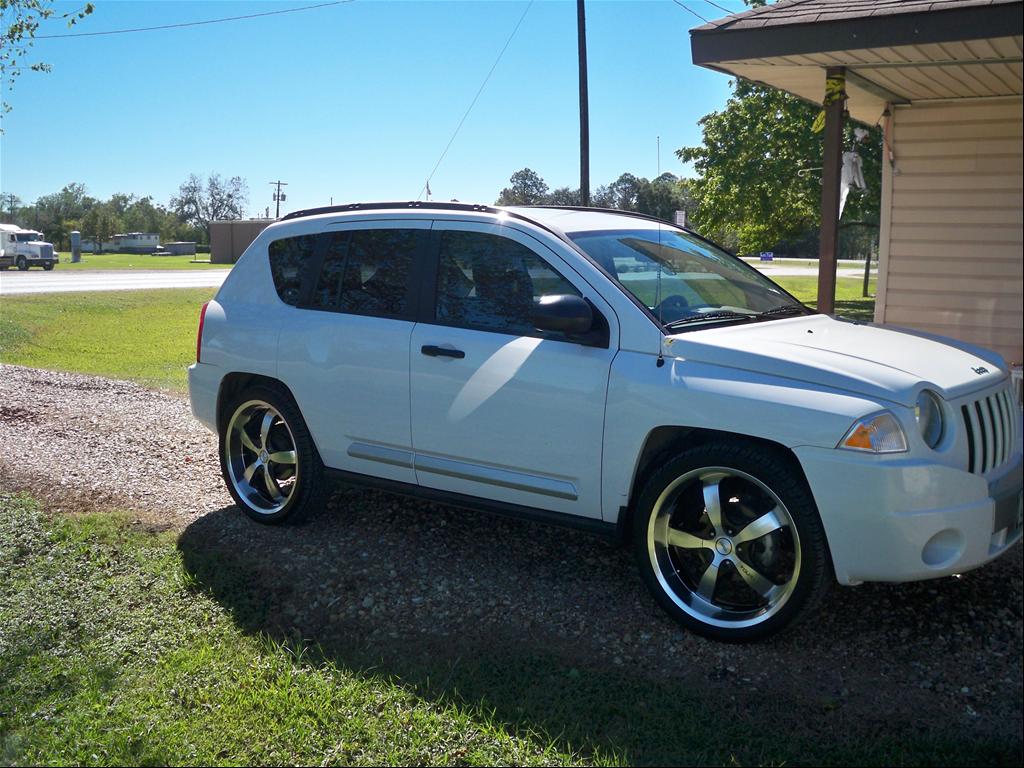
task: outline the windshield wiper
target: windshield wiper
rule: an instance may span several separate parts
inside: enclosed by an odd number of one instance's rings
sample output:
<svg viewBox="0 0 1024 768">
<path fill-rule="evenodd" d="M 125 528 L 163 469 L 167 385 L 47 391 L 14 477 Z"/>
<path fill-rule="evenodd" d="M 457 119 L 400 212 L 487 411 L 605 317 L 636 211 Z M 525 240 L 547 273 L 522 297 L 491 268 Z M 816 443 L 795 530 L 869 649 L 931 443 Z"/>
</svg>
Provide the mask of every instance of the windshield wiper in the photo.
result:
<svg viewBox="0 0 1024 768">
<path fill-rule="evenodd" d="M 775 316 L 782 316 L 792 314 L 803 314 L 809 311 L 801 305 L 783 305 L 758 313 L 756 316 L 760 318 Z"/>
<path fill-rule="evenodd" d="M 741 320 L 746 321 L 754 319 L 757 315 L 746 314 L 728 310 L 719 310 L 711 312 L 678 319 L 665 324 L 664 328 L 668 329 L 697 322 L 708 321 Z"/>
</svg>

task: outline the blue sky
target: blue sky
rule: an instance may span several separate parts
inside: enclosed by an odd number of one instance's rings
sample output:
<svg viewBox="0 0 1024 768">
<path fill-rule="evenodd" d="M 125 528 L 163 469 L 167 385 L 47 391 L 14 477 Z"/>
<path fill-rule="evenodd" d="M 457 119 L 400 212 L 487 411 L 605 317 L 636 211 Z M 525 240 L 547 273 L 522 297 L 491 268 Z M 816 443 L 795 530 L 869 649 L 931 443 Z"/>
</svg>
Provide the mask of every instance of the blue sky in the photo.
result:
<svg viewBox="0 0 1024 768">
<path fill-rule="evenodd" d="M 526 0 L 499 2 L 381 2 L 357 0 L 344 5 L 222 24 L 132 34 L 37 41 L 33 56 L 54 65 L 52 74 L 25 73 L 7 98 L 13 107 L 0 138 L 0 188 L 28 203 L 73 181 L 84 182 L 93 196 L 104 198 L 115 192 L 149 194 L 165 204 L 189 173 L 239 175 L 248 181 L 251 214 L 272 206 L 270 180 L 289 181 L 284 211 L 334 202 L 415 198 L 527 4 Z M 618 2 L 591 0 L 587 3 L 592 186 L 611 181 L 625 171 L 652 178 L 657 172 L 656 136 L 661 136 L 661 171 L 685 173 L 673 150 L 700 141 L 698 118 L 723 106 L 729 92 L 728 77 L 691 65 L 688 32 L 699 20 L 670 0 Z M 492 202 L 514 171 L 529 165 L 553 187 L 578 185 L 578 107 L 575 2 L 538 0 L 532 7 L 431 182 L 434 199 Z M 97 0 L 95 13 L 70 31 L 88 32 L 194 21 L 314 4 L 242 0 L 153 2 Z M 707 2 L 685 3 L 707 19 L 725 15 Z M 65 33 L 63 22 L 51 22 L 40 34 Z M 716 0 L 718 5 L 740 11 L 739 0 Z M 81 4 L 56 3 L 61 11 Z"/>
</svg>

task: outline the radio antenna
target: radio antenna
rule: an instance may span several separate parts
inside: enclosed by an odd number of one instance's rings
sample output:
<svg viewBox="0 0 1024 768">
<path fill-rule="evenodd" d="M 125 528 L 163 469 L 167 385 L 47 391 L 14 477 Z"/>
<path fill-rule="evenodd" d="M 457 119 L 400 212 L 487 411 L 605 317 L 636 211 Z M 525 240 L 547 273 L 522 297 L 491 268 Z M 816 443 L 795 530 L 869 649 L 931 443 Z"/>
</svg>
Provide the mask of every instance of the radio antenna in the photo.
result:
<svg viewBox="0 0 1024 768">
<path fill-rule="evenodd" d="M 658 310 L 659 334 L 664 329 L 663 314 L 663 309 L 661 295 L 662 271 L 662 224 L 659 218 L 658 225 L 658 241 L 656 254 L 656 258 L 658 266 L 656 292 L 656 305 Z M 663 339 L 659 337 L 659 346 L 656 366 L 660 368 L 664 365 L 663 346 Z"/>
</svg>

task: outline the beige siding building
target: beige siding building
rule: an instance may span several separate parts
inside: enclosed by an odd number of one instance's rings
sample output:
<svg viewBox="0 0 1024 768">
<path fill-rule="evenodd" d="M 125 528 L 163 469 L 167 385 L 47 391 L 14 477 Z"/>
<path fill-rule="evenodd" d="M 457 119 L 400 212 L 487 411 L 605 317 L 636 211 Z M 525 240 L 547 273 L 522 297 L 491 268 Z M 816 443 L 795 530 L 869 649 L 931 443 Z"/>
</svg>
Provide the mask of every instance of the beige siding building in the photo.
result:
<svg viewBox="0 0 1024 768">
<path fill-rule="evenodd" d="M 690 32 L 695 63 L 787 91 L 820 104 L 824 97 L 827 70 L 844 81 L 847 111 L 852 118 L 883 127 L 886 137 L 881 218 L 879 280 L 875 320 L 948 336 L 997 350 L 1012 364 L 1024 362 L 1024 248 L 1022 244 L 1022 81 L 1023 3 L 1019 0 L 783 0 L 719 20 Z"/>
<path fill-rule="evenodd" d="M 1024 139 L 1021 97 L 939 101 L 894 108 L 891 130 L 894 162 L 884 164 L 880 272 L 875 321 L 909 326 L 994 348 L 1011 362 L 1022 362 L 1022 327 L 1024 323 L 1024 229 Z"/>
</svg>

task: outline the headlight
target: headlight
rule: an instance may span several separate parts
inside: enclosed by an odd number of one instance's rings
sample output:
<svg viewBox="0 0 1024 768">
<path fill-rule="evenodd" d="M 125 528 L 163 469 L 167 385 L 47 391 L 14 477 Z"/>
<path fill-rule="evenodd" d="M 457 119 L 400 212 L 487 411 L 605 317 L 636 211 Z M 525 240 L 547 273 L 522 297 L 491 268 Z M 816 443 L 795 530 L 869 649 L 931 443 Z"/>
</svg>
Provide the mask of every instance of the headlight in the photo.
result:
<svg viewBox="0 0 1024 768">
<path fill-rule="evenodd" d="M 862 419 L 853 425 L 846 435 L 836 447 L 875 453 L 895 453 L 907 451 L 908 446 L 905 434 L 898 421 L 892 413 L 885 411 Z"/>
<path fill-rule="evenodd" d="M 915 414 L 921 435 L 926 445 L 934 449 L 941 441 L 944 434 L 943 411 L 941 404 L 937 395 L 929 390 L 922 390 L 918 396 L 915 406 Z"/>
</svg>

